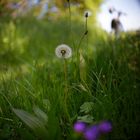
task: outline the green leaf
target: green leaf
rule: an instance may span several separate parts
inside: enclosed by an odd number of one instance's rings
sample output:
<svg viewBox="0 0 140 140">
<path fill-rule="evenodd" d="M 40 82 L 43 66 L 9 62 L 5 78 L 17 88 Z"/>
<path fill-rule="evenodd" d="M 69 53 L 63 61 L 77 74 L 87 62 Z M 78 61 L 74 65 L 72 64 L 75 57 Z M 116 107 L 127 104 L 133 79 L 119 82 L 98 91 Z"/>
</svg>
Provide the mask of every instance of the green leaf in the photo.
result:
<svg viewBox="0 0 140 140">
<path fill-rule="evenodd" d="M 88 90 L 82 85 L 84 84 L 80 84 L 77 86 L 81 87 L 79 88 L 83 90 L 83 91 L 88 92 Z"/>
<path fill-rule="evenodd" d="M 50 109 L 50 105 L 51 107 L 50 101 L 47 99 L 43 99 L 43 103 L 45 107 L 47 110 L 48 112 Z"/>
<path fill-rule="evenodd" d="M 43 136 L 45 136 L 47 131 L 43 122 L 38 118 L 27 112 L 23 110 L 12 108 L 14 109 L 12 109 L 15 114 L 27 125 L 34 131 L 40 135 Z"/>
<path fill-rule="evenodd" d="M 84 115 L 86 116 L 78 116 L 77 120 L 78 119 L 80 121 L 88 123 L 93 123 L 93 118 L 94 120 L 93 116 L 89 115 Z"/>
<path fill-rule="evenodd" d="M 94 103 L 92 102 L 86 102 L 80 106 L 80 112 L 88 114 L 86 113 L 88 113 L 92 111 L 94 106 Z"/>
<path fill-rule="evenodd" d="M 34 105 L 33 111 L 34 109 L 34 112 L 39 119 L 45 124 L 48 122 L 48 117 L 45 112 L 42 111 L 39 107 L 35 106 Z"/>
</svg>

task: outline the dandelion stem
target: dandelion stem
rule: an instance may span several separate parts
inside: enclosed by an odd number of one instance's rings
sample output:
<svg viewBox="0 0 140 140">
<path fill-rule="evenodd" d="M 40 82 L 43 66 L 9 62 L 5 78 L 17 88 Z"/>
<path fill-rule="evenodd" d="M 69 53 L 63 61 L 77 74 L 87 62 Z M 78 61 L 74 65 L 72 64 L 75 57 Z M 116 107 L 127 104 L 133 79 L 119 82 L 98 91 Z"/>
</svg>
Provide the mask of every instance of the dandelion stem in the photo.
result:
<svg viewBox="0 0 140 140">
<path fill-rule="evenodd" d="M 86 18 L 85 29 L 86 32 L 87 30 L 87 16 Z"/>
<path fill-rule="evenodd" d="M 82 36 L 79 42 L 77 49 L 79 52 L 79 49 L 84 38 L 88 33 L 87 26 L 87 18 L 86 16 L 85 29 L 84 34 Z"/>
<path fill-rule="evenodd" d="M 85 37 L 85 35 L 86 37 L 88 33 L 87 26 L 87 18 L 89 17 L 86 17 L 85 28 L 85 29 L 84 33 L 80 39 L 77 49 L 77 62 L 79 70 L 78 73 L 79 74 L 80 74 L 80 53 L 79 51 L 81 44 Z M 88 45 L 88 41 L 87 39 L 87 43 Z M 80 77 L 80 75 L 79 75 L 79 79 Z"/>
<path fill-rule="evenodd" d="M 85 30 L 87 42 L 87 48 L 88 46 L 88 35 L 87 37 L 88 33 L 88 18 L 86 17 Z"/>
<path fill-rule="evenodd" d="M 70 122 L 70 117 L 68 111 L 67 103 L 68 91 L 68 85 L 67 72 L 67 62 L 65 58 L 64 60 L 64 73 L 65 85 L 64 94 L 65 92 L 64 96 L 64 100 L 65 112 L 68 119 Z"/>
<path fill-rule="evenodd" d="M 68 1 L 69 14 L 69 24 L 70 34 L 71 32 L 71 11 L 70 0 L 66 0 Z"/>
<path fill-rule="evenodd" d="M 67 97 L 66 98 L 68 90 L 67 81 L 67 62 L 65 58 L 64 61 L 64 73 L 65 85 L 65 100 Z"/>
</svg>

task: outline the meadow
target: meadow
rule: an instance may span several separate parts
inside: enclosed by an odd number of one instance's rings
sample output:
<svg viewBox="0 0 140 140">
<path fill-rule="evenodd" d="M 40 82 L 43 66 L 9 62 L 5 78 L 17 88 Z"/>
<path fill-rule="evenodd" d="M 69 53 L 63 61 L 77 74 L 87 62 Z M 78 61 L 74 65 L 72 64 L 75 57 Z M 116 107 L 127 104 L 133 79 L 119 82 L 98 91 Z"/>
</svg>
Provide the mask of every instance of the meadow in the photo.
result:
<svg viewBox="0 0 140 140">
<path fill-rule="evenodd" d="M 91 124 L 95 124 L 104 120 L 108 120 L 112 122 L 113 129 L 111 133 L 105 135 L 100 139 L 115 140 L 133 140 L 138 138 L 140 123 L 140 117 L 139 113 L 140 101 L 139 103 L 140 71 L 139 67 L 140 61 L 139 57 L 140 55 L 140 32 L 124 32 L 120 38 L 116 38 L 104 32 L 95 25 L 90 24 L 90 21 L 81 20 L 76 18 L 70 21 L 68 17 L 63 17 L 56 20 L 38 20 L 26 17 L 12 20 L 1 20 L 0 25 L 0 140 L 46 140 L 61 140 L 65 139 L 72 140 L 78 140 L 83 139 L 82 136 L 74 132 L 73 127 L 74 123 L 78 120 Z M 61 44 L 66 44 L 72 48 L 72 56 L 68 59 L 60 59 L 55 54 L 55 48 Z"/>
</svg>

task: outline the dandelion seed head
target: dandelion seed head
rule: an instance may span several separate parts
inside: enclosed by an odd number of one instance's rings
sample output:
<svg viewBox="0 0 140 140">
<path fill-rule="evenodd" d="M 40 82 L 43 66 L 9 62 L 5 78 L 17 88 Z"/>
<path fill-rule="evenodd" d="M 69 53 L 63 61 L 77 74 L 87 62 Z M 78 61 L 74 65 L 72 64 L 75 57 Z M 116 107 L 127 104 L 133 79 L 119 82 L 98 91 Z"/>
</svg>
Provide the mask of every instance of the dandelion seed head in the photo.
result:
<svg viewBox="0 0 140 140">
<path fill-rule="evenodd" d="M 84 12 L 84 15 L 87 19 L 89 16 L 92 16 L 92 12 L 88 10 Z"/>
<path fill-rule="evenodd" d="M 86 19 L 88 16 L 88 12 L 86 12 L 85 15 Z"/>
<path fill-rule="evenodd" d="M 61 44 L 60 46 L 59 44 L 55 50 L 55 53 L 58 58 L 63 58 L 67 59 L 71 57 L 72 55 L 72 50 L 69 46 L 65 44 Z"/>
</svg>

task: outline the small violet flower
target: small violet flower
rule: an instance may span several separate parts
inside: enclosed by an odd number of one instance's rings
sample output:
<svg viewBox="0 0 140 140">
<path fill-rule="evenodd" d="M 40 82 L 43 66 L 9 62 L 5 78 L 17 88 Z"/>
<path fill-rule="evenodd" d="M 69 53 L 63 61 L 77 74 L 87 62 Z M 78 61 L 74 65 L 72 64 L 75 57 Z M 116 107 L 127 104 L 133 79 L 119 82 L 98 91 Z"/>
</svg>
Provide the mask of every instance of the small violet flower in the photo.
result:
<svg viewBox="0 0 140 140">
<path fill-rule="evenodd" d="M 93 125 L 89 126 L 85 123 L 83 122 L 77 121 L 79 122 L 77 122 L 74 124 L 74 128 L 75 132 L 80 133 L 82 134 L 85 139 L 86 140 L 98 140 L 99 138 L 102 134 L 106 134 L 112 131 L 112 123 L 108 121 L 103 121 L 98 124 Z"/>
<path fill-rule="evenodd" d="M 99 126 L 99 131 L 104 134 L 108 133 L 112 131 L 112 126 L 111 122 L 107 121 L 104 121 L 100 123 Z"/>
<path fill-rule="evenodd" d="M 98 129 L 98 125 L 92 125 L 91 127 L 87 128 L 85 132 L 84 131 L 84 136 L 86 140 L 97 140 L 99 138 L 100 134 Z"/>
<path fill-rule="evenodd" d="M 74 128 L 75 132 L 79 133 L 83 133 L 85 130 L 87 125 L 86 124 L 86 123 L 78 121 L 78 123 L 77 121 L 74 125 Z"/>
</svg>

